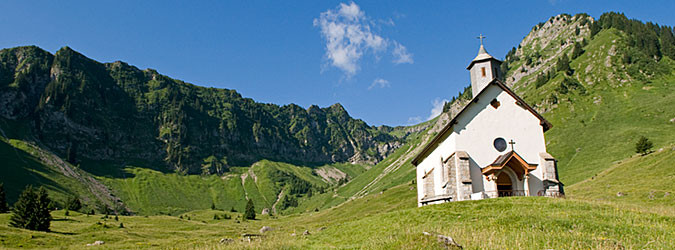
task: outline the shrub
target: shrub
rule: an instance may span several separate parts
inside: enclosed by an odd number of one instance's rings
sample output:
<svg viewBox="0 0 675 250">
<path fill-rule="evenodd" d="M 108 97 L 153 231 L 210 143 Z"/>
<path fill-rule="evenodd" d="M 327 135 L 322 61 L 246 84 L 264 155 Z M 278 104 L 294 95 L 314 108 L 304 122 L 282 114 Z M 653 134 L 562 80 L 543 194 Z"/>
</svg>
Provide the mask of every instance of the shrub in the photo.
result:
<svg viewBox="0 0 675 250">
<path fill-rule="evenodd" d="M 32 230 L 43 231 L 48 231 L 49 229 L 52 218 L 49 212 L 48 206 L 50 202 L 46 189 L 42 187 L 36 193 L 30 184 L 20 195 L 18 201 L 14 204 L 13 213 L 10 219 L 10 226 Z"/>
<path fill-rule="evenodd" d="M 638 140 L 635 146 L 636 150 L 636 153 L 639 153 L 644 156 L 645 155 L 650 153 L 653 146 L 653 144 L 649 139 L 644 136 L 641 136 Z"/>
</svg>

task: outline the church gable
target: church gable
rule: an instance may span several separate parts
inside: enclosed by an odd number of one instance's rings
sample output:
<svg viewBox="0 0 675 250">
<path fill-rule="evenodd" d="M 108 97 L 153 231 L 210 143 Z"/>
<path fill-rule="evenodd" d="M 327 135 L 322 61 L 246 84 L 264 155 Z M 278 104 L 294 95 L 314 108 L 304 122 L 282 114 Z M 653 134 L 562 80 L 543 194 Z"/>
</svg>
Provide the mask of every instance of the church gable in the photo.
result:
<svg viewBox="0 0 675 250">
<path fill-rule="evenodd" d="M 553 126 L 523 100 L 496 78 L 486 86 L 453 118 L 412 161 L 413 165 L 417 166 L 434 150 L 454 132 L 462 133 L 460 131 L 471 122 L 480 113 L 489 108 L 498 110 L 501 108 L 503 111 L 505 105 L 516 105 L 521 109 L 527 111 L 532 117 L 536 119 L 544 133 Z M 485 124 L 486 128 L 491 125 L 498 126 L 499 119 L 495 117 L 495 124 Z M 502 93 L 508 95 L 508 101 L 507 98 L 495 98 Z"/>
</svg>

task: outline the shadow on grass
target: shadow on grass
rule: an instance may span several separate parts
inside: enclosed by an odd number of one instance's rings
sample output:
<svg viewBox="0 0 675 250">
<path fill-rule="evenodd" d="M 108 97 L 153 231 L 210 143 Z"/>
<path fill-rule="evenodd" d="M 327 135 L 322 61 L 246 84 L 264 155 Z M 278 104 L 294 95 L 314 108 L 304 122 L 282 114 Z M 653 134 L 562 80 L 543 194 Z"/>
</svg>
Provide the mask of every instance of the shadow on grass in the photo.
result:
<svg viewBox="0 0 675 250">
<path fill-rule="evenodd" d="M 68 232 L 51 231 L 50 231 L 48 232 L 50 233 L 62 235 L 76 235 L 76 233 Z"/>
<path fill-rule="evenodd" d="M 82 222 L 80 221 L 68 218 L 59 218 L 57 219 L 52 219 L 52 221 L 59 221 L 74 222 Z"/>
<path fill-rule="evenodd" d="M 22 150 L 15 148 L 11 145 L 3 141 L 0 141 L 0 162 L 2 162 L 2 175 L 0 175 L 0 182 L 4 182 L 7 196 L 7 201 L 11 203 L 15 202 L 20 194 L 26 186 L 30 184 L 36 186 L 45 186 L 57 191 L 66 192 L 65 187 L 51 179 L 45 178 L 44 175 L 48 176 L 59 175 L 60 173 L 56 172 L 52 169 L 44 166 L 40 160 Z"/>
</svg>

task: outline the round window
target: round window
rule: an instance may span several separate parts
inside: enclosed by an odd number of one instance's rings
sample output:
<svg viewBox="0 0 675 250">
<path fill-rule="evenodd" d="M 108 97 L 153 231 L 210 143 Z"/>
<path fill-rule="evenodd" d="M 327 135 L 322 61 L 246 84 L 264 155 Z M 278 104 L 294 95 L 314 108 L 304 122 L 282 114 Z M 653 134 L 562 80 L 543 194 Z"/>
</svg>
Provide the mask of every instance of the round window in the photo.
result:
<svg viewBox="0 0 675 250">
<path fill-rule="evenodd" d="M 493 143 L 494 146 L 496 150 L 500 151 L 498 152 L 503 152 L 507 147 L 505 139 L 500 137 L 501 138 L 496 138 Z"/>
</svg>

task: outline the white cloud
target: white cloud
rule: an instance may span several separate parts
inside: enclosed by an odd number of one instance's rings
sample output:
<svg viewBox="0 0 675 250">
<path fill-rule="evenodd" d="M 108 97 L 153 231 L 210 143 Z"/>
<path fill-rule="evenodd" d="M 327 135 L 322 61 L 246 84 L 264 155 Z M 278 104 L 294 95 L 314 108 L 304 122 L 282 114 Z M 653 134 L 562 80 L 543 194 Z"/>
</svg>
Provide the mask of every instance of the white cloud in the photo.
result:
<svg viewBox="0 0 675 250">
<path fill-rule="evenodd" d="M 443 110 L 443 107 L 447 101 L 448 103 L 449 101 L 450 100 L 437 98 L 432 101 L 432 108 L 429 116 L 426 120 L 430 120 L 441 114 Z"/>
<path fill-rule="evenodd" d="M 408 125 L 415 125 L 420 123 L 423 122 L 422 118 L 420 116 L 416 116 L 414 117 L 409 117 L 408 120 Z"/>
<path fill-rule="evenodd" d="M 349 77 L 353 76 L 359 69 L 359 59 L 367 52 L 371 52 L 378 58 L 378 53 L 386 50 L 389 43 L 393 42 L 396 46 L 393 53 L 396 62 L 400 61 L 402 57 L 405 62 L 412 63 L 412 54 L 408 53 L 404 47 L 394 40 L 390 41 L 372 31 L 370 18 L 360 8 L 356 3 L 352 2 L 348 4 L 342 3 L 334 9 L 330 9 L 320 14 L 320 17 L 313 20 L 313 25 L 320 28 L 320 32 L 326 43 L 326 52 L 325 56 L 332 66 L 339 68 Z"/>
<path fill-rule="evenodd" d="M 412 54 L 408 52 L 406 47 L 399 43 L 394 41 L 394 49 L 392 53 L 394 57 L 393 63 L 398 64 L 407 63 L 411 64 L 414 62 Z"/>
<path fill-rule="evenodd" d="M 391 86 L 390 82 L 387 80 L 379 78 L 376 78 L 368 88 L 368 90 L 370 90 L 376 87 L 382 88 L 389 87 Z"/>
</svg>

